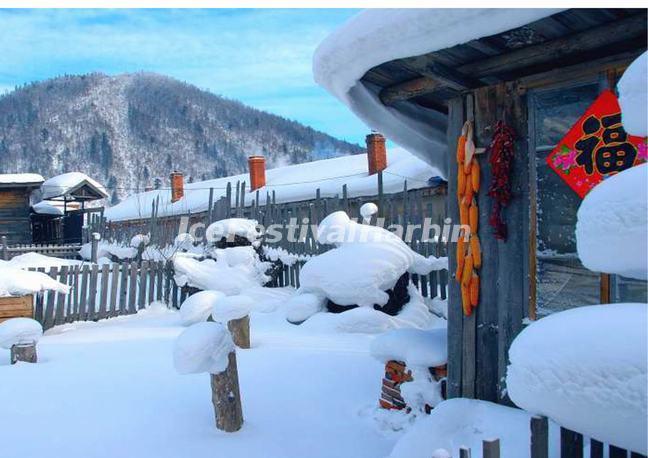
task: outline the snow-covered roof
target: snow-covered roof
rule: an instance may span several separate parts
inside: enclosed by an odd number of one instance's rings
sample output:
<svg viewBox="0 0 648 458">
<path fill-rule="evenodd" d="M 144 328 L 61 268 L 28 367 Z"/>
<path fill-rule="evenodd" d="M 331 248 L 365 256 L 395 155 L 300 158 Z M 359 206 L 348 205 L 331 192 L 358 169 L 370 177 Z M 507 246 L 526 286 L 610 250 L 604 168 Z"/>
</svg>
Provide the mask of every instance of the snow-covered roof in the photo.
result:
<svg viewBox="0 0 648 458">
<path fill-rule="evenodd" d="M 259 190 L 259 204 L 264 205 L 268 194 L 275 192 L 277 203 L 295 202 L 313 199 L 319 187 L 322 197 L 333 197 L 342 193 L 342 188 L 345 183 L 349 197 L 377 195 L 377 177 L 368 175 L 366 154 L 358 154 L 271 169 L 266 171 L 266 186 Z M 119 204 L 105 210 L 105 216 L 108 220 L 113 221 L 147 218 L 151 215 L 152 204 L 159 197 L 160 201 L 158 217 L 204 212 L 208 210 L 210 188 L 214 188 L 214 201 L 226 195 L 226 187 L 228 183 L 235 187 L 237 182 L 246 182 L 248 186 L 245 197 L 245 204 L 250 206 L 257 194 L 249 192 L 249 173 L 239 175 L 185 184 L 183 199 L 171 204 L 171 192 L 167 189 L 155 190 L 132 195 Z M 383 189 L 386 194 L 403 191 L 404 180 L 408 182 L 408 189 L 418 189 L 429 186 L 429 180 L 440 175 L 439 170 L 427 164 L 401 148 L 395 148 L 388 151 L 388 166 L 383 173 Z"/>
<path fill-rule="evenodd" d="M 70 172 L 47 179 L 41 186 L 42 194 L 42 199 L 52 199 L 65 196 L 75 198 L 75 193 L 86 186 L 91 195 L 98 199 L 108 197 L 108 193 L 102 185 L 88 176 L 80 172 Z M 81 200 L 88 199 L 85 197 L 81 197 Z"/>
<path fill-rule="evenodd" d="M 421 55 L 440 50 L 522 26 L 560 11 L 548 9 L 472 9 L 376 9 L 364 11 L 351 19 L 323 41 L 315 52 L 313 64 L 314 77 L 317 82 L 346 105 L 371 128 L 380 132 L 412 153 L 444 172 L 446 168 L 446 117 L 438 112 L 403 103 L 388 107 L 380 102 L 375 87 L 360 81 L 367 71 L 381 64 L 397 59 Z"/>
<path fill-rule="evenodd" d="M 63 209 L 51 204 L 51 203 L 46 201 L 42 201 L 32 206 L 34 213 L 44 215 L 61 216 L 65 215 Z"/>
<path fill-rule="evenodd" d="M 0 174 L 0 187 L 4 186 L 17 185 L 38 185 L 44 182 L 44 179 L 41 175 L 32 173 L 22 173 L 18 174 Z"/>
</svg>

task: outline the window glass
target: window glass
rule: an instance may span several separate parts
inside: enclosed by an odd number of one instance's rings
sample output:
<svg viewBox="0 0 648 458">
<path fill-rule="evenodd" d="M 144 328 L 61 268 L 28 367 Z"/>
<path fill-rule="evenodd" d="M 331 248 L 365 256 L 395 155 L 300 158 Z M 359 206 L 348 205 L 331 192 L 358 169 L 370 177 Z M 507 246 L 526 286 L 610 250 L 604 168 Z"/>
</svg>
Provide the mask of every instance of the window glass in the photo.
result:
<svg viewBox="0 0 648 458">
<path fill-rule="evenodd" d="M 581 199 L 546 163 L 546 157 L 599 94 L 598 84 L 590 84 L 582 86 L 557 89 L 535 93 L 530 108 L 533 112 L 535 121 L 535 151 L 537 183 L 537 262 L 536 283 L 537 311 L 540 316 L 577 306 L 600 303 L 600 279 L 599 275 L 584 268 L 580 262 L 576 253 L 575 229 L 576 215 Z"/>
</svg>

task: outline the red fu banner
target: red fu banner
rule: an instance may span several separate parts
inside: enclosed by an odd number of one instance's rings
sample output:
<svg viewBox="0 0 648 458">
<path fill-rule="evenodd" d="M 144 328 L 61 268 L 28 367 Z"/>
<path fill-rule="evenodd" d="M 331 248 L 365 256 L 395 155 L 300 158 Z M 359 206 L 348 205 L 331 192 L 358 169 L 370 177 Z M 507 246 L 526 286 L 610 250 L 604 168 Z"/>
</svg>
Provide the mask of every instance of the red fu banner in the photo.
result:
<svg viewBox="0 0 648 458">
<path fill-rule="evenodd" d="M 621 122 L 621 111 L 616 97 L 612 91 L 605 89 L 574 125 L 547 158 L 548 165 L 582 198 L 596 185 L 611 175 L 648 161 L 647 138 L 628 135 L 623 128 Z"/>
</svg>

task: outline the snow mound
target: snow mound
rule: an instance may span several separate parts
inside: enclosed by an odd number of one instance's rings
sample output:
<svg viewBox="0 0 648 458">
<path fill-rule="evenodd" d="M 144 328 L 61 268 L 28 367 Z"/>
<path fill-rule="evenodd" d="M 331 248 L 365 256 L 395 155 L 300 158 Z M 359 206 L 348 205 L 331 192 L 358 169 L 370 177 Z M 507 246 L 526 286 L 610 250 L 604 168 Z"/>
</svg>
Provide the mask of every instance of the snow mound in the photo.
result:
<svg viewBox="0 0 648 458">
<path fill-rule="evenodd" d="M 138 235 L 133 236 L 130 241 L 129 246 L 133 248 L 138 248 L 142 245 L 147 245 L 150 243 L 150 239 L 149 235 L 140 234 L 136 234 Z"/>
<path fill-rule="evenodd" d="M 6 264 L 9 266 L 19 268 L 39 267 L 46 268 L 57 267 L 66 265 L 68 266 L 81 265 L 82 261 L 77 260 L 65 259 L 48 256 L 33 252 L 29 252 L 14 257 Z"/>
<path fill-rule="evenodd" d="M 371 345 L 371 355 L 375 358 L 384 363 L 391 360 L 402 361 L 409 367 L 420 367 L 424 368 L 440 366 L 447 362 L 447 328 L 438 328 L 430 330 L 410 329 L 397 329 L 389 331 L 375 338 Z"/>
<path fill-rule="evenodd" d="M 218 291 L 206 290 L 208 291 L 201 291 L 190 296 L 183 302 L 180 308 L 180 312 L 181 320 L 184 325 L 191 325 L 195 323 L 204 322 L 210 315 L 212 311 L 212 308 L 218 300 L 224 297 L 224 294 Z"/>
<path fill-rule="evenodd" d="M 43 328 L 39 322 L 30 318 L 12 318 L 0 323 L 0 348 L 9 349 L 16 344 L 38 342 L 43 333 Z"/>
<path fill-rule="evenodd" d="M 576 234 L 578 254 L 584 266 L 592 271 L 614 273 L 638 279 L 646 279 L 648 275 L 648 195 L 648 164 L 642 164 L 631 168 L 608 178 L 592 189 L 583 200 L 577 214 Z"/>
<path fill-rule="evenodd" d="M 64 212 L 62 208 L 55 206 L 50 203 L 45 201 L 40 202 L 32 206 L 33 211 L 37 214 L 51 215 L 56 216 L 63 216 Z"/>
<path fill-rule="evenodd" d="M 510 363 L 507 374 L 507 387 L 510 398 L 520 407 L 530 412 L 547 416 L 562 426 L 602 441 L 646 455 L 647 407 L 647 341 L 648 317 L 646 304 L 622 304 L 581 307 L 554 314 L 535 322 L 522 331 L 513 342 L 509 351 Z"/>
<path fill-rule="evenodd" d="M 369 306 L 386 304 L 389 298 L 385 291 L 394 287 L 399 278 L 406 272 L 427 275 L 430 271 L 444 269 L 447 265 L 446 258 L 424 257 L 410 249 L 399 237 L 383 228 L 357 223 L 351 220 L 345 212 L 339 211 L 327 216 L 321 223 L 318 229 L 318 239 L 321 243 L 336 244 L 336 248 L 310 259 L 303 267 L 300 274 L 300 291 L 323 295 L 339 305 L 352 305 Z"/>
<path fill-rule="evenodd" d="M 374 215 L 378 212 L 378 208 L 376 204 L 370 202 L 366 202 L 368 203 L 363 204 L 360 209 L 360 213 L 364 220 L 365 219 L 370 219 L 370 217 Z"/>
<path fill-rule="evenodd" d="M 191 234 L 187 233 L 180 233 L 174 240 L 174 246 L 180 249 L 188 249 L 194 246 L 195 240 Z"/>
<path fill-rule="evenodd" d="M 42 291 L 51 290 L 66 294 L 70 291 L 70 287 L 56 281 L 44 273 L 27 271 L 17 268 L 9 267 L 9 263 L 0 265 L 0 297 L 11 296 L 20 296 L 37 293 Z"/>
<path fill-rule="evenodd" d="M 325 298 L 311 293 L 296 294 L 286 302 L 286 319 L 291 323 L 297 324 L 306 320 L 315 314 L 324 310 Z"/>
<path fill-rule="evenodd" d="M 251 220 L 242 218 L 231 218 L 214 222 L 206 229 L 206 238 L 209 243 L 214 243 L 223 238 L 233 241 L 235 235 L 246 239 L 251 243 L 255 241 L 262 235 L 257 227 L 259 223 L 255 220 Z"/>
<path fill-rule="evenodd" d="M 530 448 L 529 435 L 530 414 L 518 409 L 507 407 L 484 401 L 459 398 L 440 402 L 432 411 L 429 416 L 418 421 L 396 444 L 389 458 L 428 458 L 440 448 L 450 451 L 451 456 L 459 456 L 459 447 L 464 446 L 471 448 L 473 458 L 482 458 L 482 441 L 500 438 L 501 457 L 528 457 Z"/>
<path fill-rule="evenodd" d="M 109 195 L 103 186 L 88 176 L 80 172 L 71 172 L 53 177 L 42 183 L 41 187 L 43 200 L 55 198 L 75 190 L 81 186 L 88 185 L 92 187 L 106 199 Z"/>
<path fill-rule="evenodd" d="M 234 350 L 234 346 L 230 333 L 222 324 L 211 322 L 196 323 L 185 330 L 180 334 L 175 342 L 173 354 L 174 365 L 177 372 L 181 374 L 200 373 L 204 372 L 215 374 L 222 372 L 228 367 L 228 354 Z"/>
<path fill-rule="evenodd" d="M 219 298 L 213 305 L 211 313 L 212 318 L 217 322 L 225 323 L 231 320 L 239 319 L 249 315 L 254 306 L 254 302 L 250 297 L 243 295 L 235 295 Z"/>
<path fill-rule="evenodd" d="M 632 135 L 643 137 L 648 137 L 648 52 L 645 52 L 628 67 L 619 81 L 617 87 L 619 94 L 619 102 L 622 113 L 622 123 L 625 131 Z"/>
<path fill-rule="evenodd" d="M 121 260 L 134 258 L 137 254 L 137 249 L 130 246 L 124 246 L 116 243 L 104 241 L 99 241 L 98 246 L 98 258 L 109 258 L 113 256 Z M 91 243 L 87 243 L 82 245 L 79 251 L 79 255 L 82 259 L 89 260 L 91 259 Z"/>
</svg>

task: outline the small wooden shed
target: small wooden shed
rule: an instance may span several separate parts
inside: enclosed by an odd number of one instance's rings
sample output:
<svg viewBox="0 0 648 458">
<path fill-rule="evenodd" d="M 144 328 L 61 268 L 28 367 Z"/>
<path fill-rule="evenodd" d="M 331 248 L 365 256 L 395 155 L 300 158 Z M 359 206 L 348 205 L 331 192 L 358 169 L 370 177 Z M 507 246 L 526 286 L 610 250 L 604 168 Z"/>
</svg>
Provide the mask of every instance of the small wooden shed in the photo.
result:
<svg viewBox="0 0 648 458">
<path fill-rule="evenodd" d="M 459 283 L 451 281 L 448 308 L 448 395 L 509 403 L 505 384 L 510 344 L 528 320 L 579 305 L 617 301 L 645 302 L 646 283 L 587 271 L 581 264 L 576 253 L 574 230 L 580 198 L 548 165 L 547 157 L 603 91 L 615 89 L 616 83 L 629 64 L 647 49 L 646 10 L 616 9 L 570 9 L 551 14 L 518 27 L 425 54 L 384 62 L 365 73 L 359 83 L 376 95 L 381 104 L 423 126 L 434 112 L 447 120 L 447 138 L 448 216 L 459 222 L 455 152 L 464 122 L 473 121 L 476 147 L 489 147 L 499 120 L 510 127 L 514 134 L 514 156 L 510 179 L 512 198 L 504 213 L 509 235 L 504 242 L 495 237 L 489 223 L 494 202 L 488 191 L 492 177 L 487 155 L 479 158 L 483 182 L 476 197 L 479 203 L 478 223 L 483 255 L 479 305 L 469 317 L 463 314 Z M 456 268 L 455 249 L 449 248 L 451 272 Z M 439 34 L 461 32 L 455 29 L 430 31 Z"/>
<path fill-rule="evenodd" d="M 0 174 L 0 237 L 6 237 L 9 244 L 32 243 L 32 235 L 30 219 L 31 197 L 33 191 L 39 188 L 44 181 L 43 177 L 37 174 Z"/>
</svg>

